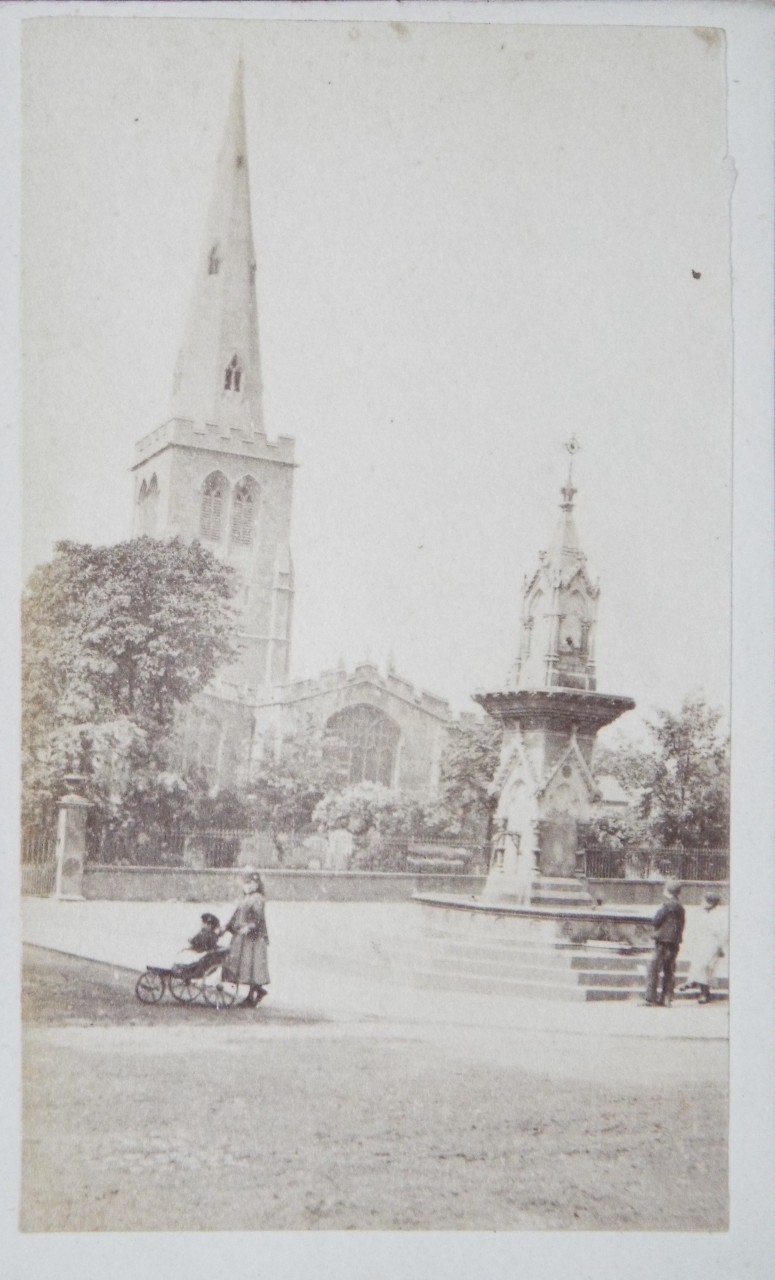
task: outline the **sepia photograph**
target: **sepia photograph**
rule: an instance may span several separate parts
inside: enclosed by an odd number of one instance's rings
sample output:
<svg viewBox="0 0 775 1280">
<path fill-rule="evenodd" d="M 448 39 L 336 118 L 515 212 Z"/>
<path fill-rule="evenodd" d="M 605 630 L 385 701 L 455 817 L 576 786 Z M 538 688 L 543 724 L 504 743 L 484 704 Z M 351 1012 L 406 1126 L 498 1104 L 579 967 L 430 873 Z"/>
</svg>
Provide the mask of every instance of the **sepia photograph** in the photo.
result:
<svg viewBox="0 0 775 1280">
<path fill-rule="evenodd" d="M 182 14 L 31 13 L 21 21 L 21 1154 L 20 1233 L 726 1233 L 729 1228 L 729 1017 L 738 989 L 729 938 L 741 870 L 730 825 L 732 730 L 734 359 L 733 195 L 738 171 L 729 141 L 727 32 L 718 26 L 488 21 L 493 5 L 468 5 L 465 22 L 429 20 L 429 6 L 333 5 L 273 20 L 272 7 L 188 6 Z"/>
</svg>

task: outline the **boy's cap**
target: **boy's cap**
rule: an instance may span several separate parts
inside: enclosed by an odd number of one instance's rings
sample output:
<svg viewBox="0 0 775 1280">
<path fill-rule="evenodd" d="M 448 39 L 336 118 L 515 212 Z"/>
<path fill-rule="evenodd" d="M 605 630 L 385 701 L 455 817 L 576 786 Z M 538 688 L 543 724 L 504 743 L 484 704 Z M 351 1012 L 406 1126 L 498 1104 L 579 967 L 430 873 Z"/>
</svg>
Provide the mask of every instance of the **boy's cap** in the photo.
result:
<svg viewBox="0 0 775 1280">
<path fill-rule="evenodd" d="M 664 888 L 664 892 L 673 896 L 678 895 L 681 891 L 683 886 L 682 886 L 681 882 L 675 879 L 670 879 L 665 882 Z"/>
</svg>

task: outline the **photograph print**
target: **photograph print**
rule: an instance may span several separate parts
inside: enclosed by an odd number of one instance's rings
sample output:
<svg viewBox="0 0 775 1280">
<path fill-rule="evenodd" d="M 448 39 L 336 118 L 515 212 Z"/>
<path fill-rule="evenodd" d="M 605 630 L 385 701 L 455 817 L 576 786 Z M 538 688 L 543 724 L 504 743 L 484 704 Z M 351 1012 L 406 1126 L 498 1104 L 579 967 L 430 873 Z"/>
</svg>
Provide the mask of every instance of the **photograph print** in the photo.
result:
<svg viewBox="0 0 775 1280">
<path fill-rule="evenodd" d="M 22 355 L 23 427 L 22 776 L 23 1102 L 20 1230 L 27 1233 L 380 1231 L 724 1232 L 728 1227 L 729 789 L 732 391 L 731 162 L 727 148 L 727 42 L 720 28 L 356 20 L 337 5 L 335 21 L 40 15 L 22 22 Z"/>
</svg>

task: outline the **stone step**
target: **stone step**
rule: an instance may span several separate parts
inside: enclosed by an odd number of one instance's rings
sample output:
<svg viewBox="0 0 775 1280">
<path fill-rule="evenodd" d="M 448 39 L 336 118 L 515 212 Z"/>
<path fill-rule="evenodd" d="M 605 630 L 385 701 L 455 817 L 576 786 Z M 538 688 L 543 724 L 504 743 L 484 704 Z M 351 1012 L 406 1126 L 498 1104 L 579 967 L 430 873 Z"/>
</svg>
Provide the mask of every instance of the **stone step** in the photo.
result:
<svg viewBox="0 0 775 1280">
<path fill-rule="evenodd" d="M 633 1000 L 638 993 L 638 989 L 610 987 L 589 987 L 556 981 L 547 981 L 537 977 L 519 976 L 510 981 L 502 980 L 495 984 L 469 977 L 452 975 L 443 975 L 418 969 L 412 976 L 413 985 L 419 988 L 482 995 L 525 997 L 577 1002 L 585 1002 L 595 1000 Z"/>
<path fill-rule="evenodd" d="M 473 964 L 479 961 L 494 961 L 499 958 L 503 966 L 512 963 L 518 966 L 527 958 L 540 958 L 540 964 L 559 968 L 566 964 L 575 969 L 596 971 L 613 970 L 645 972 L 653 954 L 652 948 L 598 950 L 594 943 L 583 946 L 560 940 L 542 942 L 523 939 L 460 940 L 452 931 L 427 930 L 421 939 L 417 940 L 412 950 L 428 956 L 444 957 L 449 965 Z M 675 975 L 683 981 L 689 969 L 689 960 L 678 958 Z M 728 978 L 722 975 L 714 978 L 713 988 L 722 991 L 728 989 Z"/>
<path fill-rule="evenodd" d="M 565 987 L 588 986 L 617 987 L 642 987 L 645 979 L 645 967 L 634 967 L 628 971 L 591 968 L 574 968 L 568 965 L 558 966 L 545 964 L 543 957 L 536 956 L 532 961 L 524 958 L 516 965 L 506 965 L 492 961 L 472 960 L 464 966 L 451 966 L 432 956 L 414 955 L 403 959 L 415 962 L 412 971 L 419 971 L 454 980 L 469 980 L 489 983 L 494 988 L 515 981 L 545 981 Z"/>
<path fill-rule="evenodd" d="M 496 961 L 476 960 L 453 966 L 432 955 L 413 954 L 403 960 L 409 960 L 414 969 L 456 979 L 479 979 L 497 984 L 527 977 L 537 977 L 571 986 L 578 985 L 583 971 L 573 970 L 567 965 L 547 965 L 537 956 L 532 962 L 522 959 L 518 965 L 507 965 Z"/>
<path fill-rule="evenodd" d="M 512 959 L 517 963 L 521 957 L 528 955 L 540 955 L 559 964 L 567 964 L 569 955 L 577 953 L 576 949 L 571 949 L 551 941 L 533 943 L 524 939 L 514 940 L 512 944 L 502 946 L 495 943 L 472 941 L 458 941 L 453 938 L 445 936 L 422 938 L 402 943 L 416 949 L 423 949 L 437 954 L 452 957 L 472 957 Z"/>
<path fill-rule="evenodd" d="M 645 971 L 628 973 L 623 973 L 616 971 L 589 971 L 577 970 L 579 982 L 582 986 L 589 987 L 593 986 L 602 988 L 615 987 L 642 990 L 646 976 Z"/>
<path fill-rule="evenodd" d="M 577 947 L 581 945 L 560 936 L 555 938 L 548 930 L 535 938 L 508 932 L 499 934 L 497 928 L 462 930 L 452 927 L 446 928 L 434 924 L 411 936 L 415 938 L 431 938 L 455 944 L 488 947 L 501 950 L 511 950 L 543 948 L 550 950 L 559 950 Z"/>
<path fill-rule="evenodd" d="M 594 964 L 592 957 L 586 958 L 584 967 L 572 966 L 565 968 L 544 964 L 544 958 L 535 957 L 535 963 L 526 963 L 523 958 L 517 966 L 506 966 L 497 962 L 473 961 L 464 968 L 451 967 L 421 956 L 417 965 L 411 972 L 424 974 L 428 985 L 433 977 L 439 980 L 440 989 L 454 989 L 458 984 L 462 988 L 485 990 L 490 994 L 509 994 L 513 985 L 548 985 L 567 991 L 579 987 L 593 993 L 610 991 L 630 994 L 642 992 L 646 980 L 647 962 L 634 963 L 629 970 L 610 969 Z M 714 990 L 721 995 L 728 991 L 728 980 L 720 977 L 714 984 Z M 677 975 L 680 980 L 681 974 L 677 969 Z"/>
<path fill-rule="evenodd" d="M 518 954 L 483 953 L 471 948 L 460 951 L 419 946 L 402 952 L 388 953 L 390 959 L 400 963 L 405 956 L 411 956 L 418 964 L 451 973 L 476 973 L 509 976 L 537 968 L 555 973 L 579 974 L 602 972 L 626 975 L 645 972 L 646 957 L 618 957 L 582 955 L 537 949 L 526 949 Z"/>
<path fill-rule="evenodd" d="M 493 972 L 485 965 L 483 971 L 475 971 L 469 964 L 459 969 L 437 958 L 430 960 L 404 947 L 400 952 L 381 944 L 377 949 L 365 949 L 360 957 L 305 951 L 305 959 L 349 974 L 355 970 L 360 977 L 368 975 L 383 981 L 427 990 L 450 991 L 480 996 L 534 998 L 571 1001 L 636 1000 L 642 997 L 645 980 L 645 964 L 640 972 L 627 973 L 614 969 L 587 969 L 574 967 L 569 963 L 564 967 L 544 964 L 545 956 L 536 956 L 534 964 L 520 963 L 516 966 L 495 965 L 500 971 Z M 725 999 L 726 995 L 714 984 L 715 999 Z"/>
<path fill-rule="evenodd" d="M 591 952 L 573 952 L 570 957 L 570 964 L 572 968 L 581 970 L 592 969 L 596 971 L 607 970 L 618 970 L 629 972 L 635 969 L 641 970 L 647 967 L 651 953 L 639 952 L 629 955 L 607 954 L 599 954 Z M 688 970 L 688 963 L 684 963 L 682 971 Z M 681 961 L 676 970 L 681 969 Z"/>
<path fill-rule="evenodd" d="M 604 988 L 590 988 L 586 990 L 586 1001 L 593 1001 L 613 1000 L 620 1001 L 634 1000 L 634 994 L 632 990 L 620 988 L 602 989 Z"/>
<path fill-rule="evenodd" d="M 481 955 L 492 954 L 520 956 L 526 954 L 554 955 L 566 963 L 569 956 L 575 955 L 583 960 L 590 958 L 599 959 L 601 963 L 626 966 L 632 962 L 650 958 L 651 949 L 622 947 L 596 949 L 596 944 L 581 945 L 562 939 L 531 940 L 524 938 L 499 938 L 481 939 L 462 936 L 452 931 L 426 930 L 423 935 L 413 939 L 411 944 L 416 946 L 431 945 L 441 953 L 452 955 Z"/>
<path fill-rule="evenodd" d="M 495 984 L 487 981 L 461 975 L 448 975 L 422 970 L 414 970 L 411 981 L 414 987 L 427 990 L 454 991 L 465 994 L 523 997 L 529 996 L 547 999 L 583 1002 L 587 997 L 585 989 L 579 986 L 519 977 L 509 981 L 502 980 Z"/>
</svg>

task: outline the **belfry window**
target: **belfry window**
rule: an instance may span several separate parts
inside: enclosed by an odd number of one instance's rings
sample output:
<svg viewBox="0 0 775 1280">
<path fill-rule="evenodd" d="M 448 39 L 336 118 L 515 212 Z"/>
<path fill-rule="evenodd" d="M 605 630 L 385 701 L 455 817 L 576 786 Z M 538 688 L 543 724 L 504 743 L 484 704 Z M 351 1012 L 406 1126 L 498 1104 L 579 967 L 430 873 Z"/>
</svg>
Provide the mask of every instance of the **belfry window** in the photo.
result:
<svg viewBox="0 0 775 1280">
<path fill-rule="evenodd" d="M 159 491 L 157 476 L 153 474 L 148 489 L 145 507 L 146 511 L 145 526 L 145 532 L 150 536 L 154 536 L 156 532 L 157 514 Z"/>
<path fill-rule="evenodd" d="M 227 488 L 226 478 L 221 473 L 212 473 L 205 481 L 202 491 L 202 496 L 200 518 L 200 533 L 203 538 L 214 541 L 220 541 L 223 523 L 223 517 Z"/>
<path fill-rule="evenodd" d="M 235 490 L 232 509 L 231 528 L 231 540 L 233 544 L 247 547 L 252 546 L 257 493 L 255 482 L 247 478 L 239 483 Z"/>
<path fill-rule="evenodd" d="M 241 366 L 237 355 L 235 354 L 225 370 L 224 381 L 224 390 L 237 392 L 240 390 L 242 374 Z"/>
<path fill-rule="evenodd" d="M 144 478 L 137 500 L 139 510 L 137 526 L 140 535 L 154 536 L 156 528 L 159 488 L 157 478 L 153 473 L 149 484 Z"/>
<path fill-rule="evenodd" d="M 218 256 L 218 245 L 214 245 L 210 251 L 208 265 L 208 274 L 213 275 L 217 274 L 220 266 L 220 260 Z"/>
</svg>

